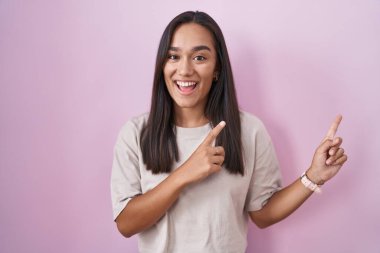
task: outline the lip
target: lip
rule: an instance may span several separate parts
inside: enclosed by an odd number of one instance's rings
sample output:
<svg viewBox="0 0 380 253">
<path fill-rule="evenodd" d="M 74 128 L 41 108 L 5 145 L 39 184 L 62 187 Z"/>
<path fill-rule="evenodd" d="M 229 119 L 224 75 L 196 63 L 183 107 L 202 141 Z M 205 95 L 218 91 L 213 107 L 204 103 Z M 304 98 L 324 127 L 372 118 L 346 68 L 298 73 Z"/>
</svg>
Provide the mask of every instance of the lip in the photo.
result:
<svg viewBox="0 0 380 253">
<path fill-rule="evenodd" d="M 195 92 L 197 90 L 199 83 L 198 81 L 190 80 L 174 80 L 173 82 L 176 87 L 176 89 L 181 95 L 185 96 L 189 96 Z M 196 83 L 194 89 L 190 91 L 185 91 L 187 92 L 182 91 L 178 86 L 177 82 L 192 82 Z"/>
</svg>

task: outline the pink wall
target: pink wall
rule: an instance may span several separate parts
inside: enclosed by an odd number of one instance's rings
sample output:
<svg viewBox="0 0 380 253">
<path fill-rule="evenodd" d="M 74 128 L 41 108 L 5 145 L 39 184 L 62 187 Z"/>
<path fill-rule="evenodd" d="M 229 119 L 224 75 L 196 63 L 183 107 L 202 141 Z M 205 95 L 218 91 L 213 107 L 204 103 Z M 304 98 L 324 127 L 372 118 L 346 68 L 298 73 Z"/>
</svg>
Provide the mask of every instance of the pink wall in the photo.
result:
<svg viewBox="0 0 380 253">
<path fill-rule="evenodd" d="M 136 238 L 126 239 L 119 235 L 112 220 L 109 185 L 113 146 L 120 127 L 127 119 L 148 110 L 155 56 L 160 36 L 166 24 L 179 12 L 198 9 L 210 13 L 221 26 L 227 40 L 237 85 L 241 108 L 257 115 L 264 120 L 275 142 L 286 184 L 298 177 L 309 165 L 314 149 L 322 138 L 335 114 L 341 113 L 345 116 L 339 132 L 344 138 L 349 160 L 341 173 L 323 188 L 324 192 L 321 196 L 314 196 L 299 210 L 286 220 L 266 230 L 250 229 L 248 252 L 278 253 L 357 252 L 380 252 L 380 220 L 379 159 L 380 141 L 378 130 L 380 126 L 380 2 L 375 0 L 285 1 L 180 1 L 116 1 L 39 1 L 1 0 L 0 8 L 0 252 L 136 252 Z"/>
</svg>

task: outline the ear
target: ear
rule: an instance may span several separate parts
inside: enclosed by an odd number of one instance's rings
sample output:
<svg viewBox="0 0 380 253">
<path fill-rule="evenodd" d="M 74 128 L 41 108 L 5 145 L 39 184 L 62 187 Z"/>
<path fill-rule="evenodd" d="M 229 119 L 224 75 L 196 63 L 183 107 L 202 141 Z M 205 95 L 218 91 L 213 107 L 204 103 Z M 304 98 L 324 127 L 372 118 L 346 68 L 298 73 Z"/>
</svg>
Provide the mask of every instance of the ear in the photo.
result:
<svg viewBox="0 0 380 253">
<path fill-rule="evenodd" d="M 216 81 L 214 82 L 218 81 L 219 77 L 219 74 L 217 70 L 215 73 L 214 71 L 213 80 L 214 81 Z"/>
</svg>

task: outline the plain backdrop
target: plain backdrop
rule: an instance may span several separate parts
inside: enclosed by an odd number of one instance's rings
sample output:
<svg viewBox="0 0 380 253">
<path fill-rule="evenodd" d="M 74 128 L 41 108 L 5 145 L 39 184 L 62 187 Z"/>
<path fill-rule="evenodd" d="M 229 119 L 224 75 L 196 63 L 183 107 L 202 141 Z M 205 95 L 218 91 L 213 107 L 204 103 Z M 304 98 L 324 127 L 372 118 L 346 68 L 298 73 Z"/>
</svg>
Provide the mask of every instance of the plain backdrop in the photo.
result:
<svg viewBox="0 0 380 253">
<path fill-rule="evenodd" d="M 380 113 L 380 1 L 371 0 L 341 0 L 199 1 L 104 1 L 0 0 L 0 252 L 53 252 L 57 253 L 78 252 L 137 252 L 136 236 L 126 240 L 119 234 L 113 221 L 110 194 L 110 175 L 114 143 L 121 126 L 131 117 L 146 112 L 149 108 L 155 56 L 161 34 L 169 21 L 178 14 L 187 10 L 200 10 L 209 13 L 220 25 L 224 33 L 232 63 L 240 108 L 256 115 L 264 121 L 274 141 L 280 162 L 285 185 L 295 181 L 308 167 L 315 149 L 323 138 L 336 114 L 340 113 L 345 117 L 337 134 L 345 139 L 343 145 L 350 159 L 339 174 L 324 186 L 322 195 L 313 195 L 303 206 L 287 219 L 265 230 L 250 226 L 248 238 L 249 244 L 247 252 L 268 253 L 315 253 L 319 252 L 348 253 L 380 253 L 380 191 L 379 187 Z"/>
</svg>

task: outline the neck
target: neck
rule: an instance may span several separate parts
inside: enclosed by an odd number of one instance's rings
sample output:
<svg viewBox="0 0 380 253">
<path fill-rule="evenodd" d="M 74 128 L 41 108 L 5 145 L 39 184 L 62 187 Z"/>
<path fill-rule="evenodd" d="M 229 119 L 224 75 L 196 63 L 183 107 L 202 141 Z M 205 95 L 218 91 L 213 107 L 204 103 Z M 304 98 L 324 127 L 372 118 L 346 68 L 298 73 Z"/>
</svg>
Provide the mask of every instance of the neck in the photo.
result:
<svg viewBox="0 0 380 253">
<path fill-rule="evenodd" d="M 175 124 L 180 127 L 183 127 L 190 128 L 202 126 L 208 123 L 209 121 L 204 114 L 204 110 L 195 110 L 191 108 L 175 108 Z"/>
</svg>

